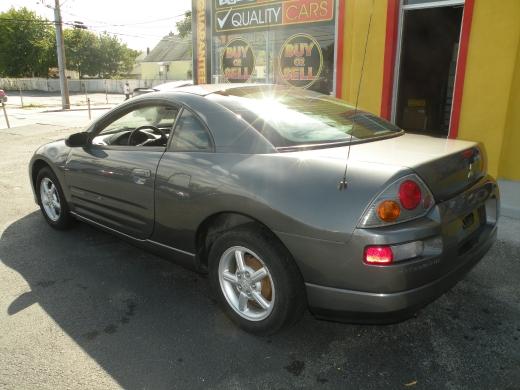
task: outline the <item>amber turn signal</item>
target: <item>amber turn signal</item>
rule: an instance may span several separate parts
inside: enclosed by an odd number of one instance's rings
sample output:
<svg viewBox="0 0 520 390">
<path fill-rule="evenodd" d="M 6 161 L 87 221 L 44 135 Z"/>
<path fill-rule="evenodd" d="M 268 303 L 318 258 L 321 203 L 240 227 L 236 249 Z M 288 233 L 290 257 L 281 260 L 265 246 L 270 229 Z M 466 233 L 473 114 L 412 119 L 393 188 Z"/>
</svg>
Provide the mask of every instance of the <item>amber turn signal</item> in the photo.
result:
<svg viewBox="0 0 520 390">
<path fill-rule="evenodd" d="M 401 210 L 399 205 L 397 202 L 390 200 L 385 200 L 378 205 L 377 213 L 380 219 L 386 222 L 390 222 L 394 221 L 399 217 Z"/>
</svg>

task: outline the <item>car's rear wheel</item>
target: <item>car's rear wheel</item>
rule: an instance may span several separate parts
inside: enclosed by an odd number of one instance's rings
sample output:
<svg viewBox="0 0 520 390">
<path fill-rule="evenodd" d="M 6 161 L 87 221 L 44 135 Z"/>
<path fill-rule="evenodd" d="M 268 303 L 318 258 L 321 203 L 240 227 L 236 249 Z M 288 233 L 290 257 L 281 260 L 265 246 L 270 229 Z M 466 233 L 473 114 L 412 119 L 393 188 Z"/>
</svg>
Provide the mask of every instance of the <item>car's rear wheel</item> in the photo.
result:
<svg viewBox="0 0 520 390">
<path fill-rule="evenodd" d="M 71 226 L 74 220 L 70 214 L 70 211 L 61 187 L 57 178 L 53 172 L 47 166 L 38 172 L 36 183 L 38 202 L 43 215 L 50 226 L 57 229 L 65 229 Z"/>
<path fill-rule="evenodd" d="M 249 332 L 259 334 L 271 334 L 293 323 L 300 318 L 306 304 L 302 279 L 298 269 L 287 250 L 272 236 L 267 232 L 258 228 L 247 227 L 233 230 L 224 233 L 215 241 L 210 250 L 209 257 L 209 269 L 211 283 L 221 305 L 228 316 L 243 329 Z"/>
</svg>

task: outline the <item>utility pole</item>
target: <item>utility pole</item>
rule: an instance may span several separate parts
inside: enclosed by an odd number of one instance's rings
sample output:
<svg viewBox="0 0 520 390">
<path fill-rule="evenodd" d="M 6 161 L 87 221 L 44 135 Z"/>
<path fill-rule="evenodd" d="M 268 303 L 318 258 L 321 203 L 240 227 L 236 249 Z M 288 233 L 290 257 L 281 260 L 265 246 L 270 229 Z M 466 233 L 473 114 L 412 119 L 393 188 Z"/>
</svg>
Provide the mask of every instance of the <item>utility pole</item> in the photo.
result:
<svg viewBox="0 0 520 390">
<path fill-rule="evenodd" d="M 55 14 L 56 37 L 57 47 L 58 64 L 60 80 L 60 85 L 62 100 L 62 109 L 70 109 L 70 103 L 68 86 L 66 77 L 65 72 L 66 64 L 65 55 L 63 34 L 62 29 L 62 23 L 60 7 L 59 0 L 55 0 L 54 14 Z"/>
</svg>

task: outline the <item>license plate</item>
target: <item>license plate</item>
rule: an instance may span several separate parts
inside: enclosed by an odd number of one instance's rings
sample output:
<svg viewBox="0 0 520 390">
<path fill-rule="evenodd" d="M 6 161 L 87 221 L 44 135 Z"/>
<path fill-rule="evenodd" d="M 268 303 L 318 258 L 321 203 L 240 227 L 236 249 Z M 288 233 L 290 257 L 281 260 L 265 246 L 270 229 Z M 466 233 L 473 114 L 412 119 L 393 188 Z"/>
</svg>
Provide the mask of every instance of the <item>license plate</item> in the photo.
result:
<svg viewBox="0 0 520 390">
<path fill-rule="evenodd" d="M 461 230 L 459 236 L 459 242 L 467 238 L 470 234 L 474 232 L 486 222 L 485 207 L 481 206 L 465 216 L 461 220 Z"/>
</svg>

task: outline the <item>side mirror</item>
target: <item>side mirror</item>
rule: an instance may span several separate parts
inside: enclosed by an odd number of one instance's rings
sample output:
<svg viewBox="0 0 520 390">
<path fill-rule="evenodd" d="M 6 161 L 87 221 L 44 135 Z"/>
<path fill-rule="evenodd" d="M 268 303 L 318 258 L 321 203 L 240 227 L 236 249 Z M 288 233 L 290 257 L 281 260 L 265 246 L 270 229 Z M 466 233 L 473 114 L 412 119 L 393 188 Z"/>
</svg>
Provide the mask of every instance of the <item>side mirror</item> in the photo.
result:
<svg viewBox="0 0 520 390">
<path fill-rule="evenodd" d="M 89 137 L 87 132 L 79 132 L 81 133 L 76 133 L 72 134 L 67 138 L 65 140 L 66 145 L 70 147 L 83 147 L 87 145 Z"/>
</svg>

